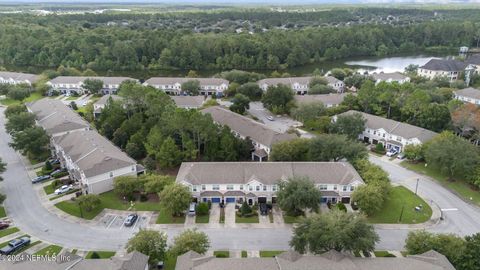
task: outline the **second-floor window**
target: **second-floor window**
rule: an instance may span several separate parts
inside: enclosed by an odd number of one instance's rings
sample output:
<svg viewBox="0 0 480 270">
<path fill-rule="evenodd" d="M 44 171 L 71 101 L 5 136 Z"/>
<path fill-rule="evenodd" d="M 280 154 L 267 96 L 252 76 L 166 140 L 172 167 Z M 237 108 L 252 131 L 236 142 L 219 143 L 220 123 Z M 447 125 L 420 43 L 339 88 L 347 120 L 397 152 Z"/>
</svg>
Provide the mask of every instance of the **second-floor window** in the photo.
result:
<svg viewBox="0 0 480 270">
<path fill-rule="evenodd" d="M 344 192 L 347 191 L 347 185 L 346 187 L 344 184 L 343 189 Z"/>
<path fill-rule="evenodd" d="M 256 186 L 256 191 L 260 191 L 260 186 Z"/>
<path fill-rule="evenodd" d="M 265 184 L 263 187 L 263 191 L 267 191 L 267 186 Z"/>
<path fill-rule="evenodd" d="M 206 185 L 202 185 L 201 189 L 202 187 L 202 191 L 205 191 L 206 189 Z"/>
<path fill-rule="evenodd" d="M 213 185 L 212 188 L 212 190 L 219 190 L 220 189 L 219 185 Z"/>
<path fill-rule="evenodd" d="M 239 189 L 242 190 L 243 190 L 243 185 L 240 185 Z"/>
<path fill-rule="evenodd" d="M 195 193 L 197 191 L 197 187 L 195 184 L 192 188 L 192 189 Z"/>
<path fill-rule="evenodd" d="M 227 190 L 233 190 L 234 188 L 234 186 L 232 185 L 227 185 L 226 189 L 227 187 Z"/>
<path fill-rule="evenodd" d="M 320 190 L 327 190 L 327 185 L 320 185 L 319 189 L 320 187 Z"/>
<path fill-rule="evenodd" d="M 354 186 L 350 186 L 350 191 L 354 191 L 355 187 Z"/>
</svg>

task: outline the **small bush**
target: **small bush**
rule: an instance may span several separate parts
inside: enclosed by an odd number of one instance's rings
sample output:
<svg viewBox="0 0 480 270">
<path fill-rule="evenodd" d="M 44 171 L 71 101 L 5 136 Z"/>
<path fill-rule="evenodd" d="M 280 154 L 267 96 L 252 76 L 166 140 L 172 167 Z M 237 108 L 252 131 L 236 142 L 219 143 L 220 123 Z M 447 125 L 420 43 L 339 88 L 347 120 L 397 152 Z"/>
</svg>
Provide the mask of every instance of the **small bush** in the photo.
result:
<svg viewBox="0 0 480 270">
<path fill-rule="evenodd" d="M 381 154 L 385 154 L 385 152 L 386 152 L 384 147 L 382 143 L 379 143 L 375 145 L 374 152 Z"/>
<path fill-rule="evenodd" d="M 54 178 L 57 179 L 68 175 L 68 172 L 62 172 L 55 174 Z"/>
<path fill-rule="evenodd" d="M 51 185 L 52 188 L 55 188 L 59 186 L 60 184 L 61 186 L 61 181 L 59 180 L 53 180 L 50 185 Z"/>
<path fill-rule="evenodd" d="M 208 208 L 211 209 L 212 202 L 210 201 L 208 201 L 207 204 L 208 204 Z"/>
<path fill-rule="evenodd" d="M 53 168 L 52 163 L 51 165 L 50 161 L 47 160 L 45 163 L 44 169 L 47 170 L 52 170 Z"/>
<path fill-rule="evenodd" d="M 239 213 L 242 215 L 240 216 L 245 216 L 251 213 L 252 213 L 252 209 L 248 204 L 247 202 L 244 202 L 241 207 L 240 206 Z"/>
<path fill-rule="evenodd" d="M 148 199 L 147 195 L 142 193 L 140 196 L 140 201 L 143 202 L 147 201 Z"/>
<path fill-rule="evenodd" d="M 96 252 L 92 252 L 91 257 L 91 259 L 100 259 L 100 257 L 98 253 Z"/>
<path fill-rule="evenodd" d="M 337 207 L 340 211 L 347 212 L 347 208 L 346 207 L 343 203 L 339 203 L 338 202 Z"/>
<path fill-rule="evenodd" d="M 207 203 L 199 203 L 198 205 L 197 203 L 196 210 L 196 214 L 199 215 L 207 215 L 209 212 L 209 208 Z"/>
</svg>

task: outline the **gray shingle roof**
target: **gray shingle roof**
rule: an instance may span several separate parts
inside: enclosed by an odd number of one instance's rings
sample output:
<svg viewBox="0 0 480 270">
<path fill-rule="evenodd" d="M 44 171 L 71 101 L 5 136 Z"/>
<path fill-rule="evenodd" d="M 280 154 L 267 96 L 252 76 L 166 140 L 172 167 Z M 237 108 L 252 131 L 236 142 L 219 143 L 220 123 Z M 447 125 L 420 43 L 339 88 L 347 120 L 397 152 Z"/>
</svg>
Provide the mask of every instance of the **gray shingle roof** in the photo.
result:
<svg viewBox="0 0 480 270">
<path fill-rule="evenodd" d="M 421 68 L 429 70 L 446 71 L 461 71 L 465 69 L 467 65 L 467 63 L 455 60 L 449 59 L 432 59 L 424 65 L 419 68 Z"/>
<path fill-rule="evenodd" d="M 177 107 L 184 108 L 198 108 L 202 106 L 205 100 L 205 96 L 171 96 L 169 97 L 173 100 Z"/>
<path fill-rule="evenodd" d="M 260 80 L 257 83 L 260 85 L 267 84 L 268 86 L 282 84 L 290 86 L 291 85 L 295 83 L 301 84 L 304 85 L 308 85 L 313 77 L 311 76 L 307 76 L 303 77 L 296 77 L 274 78 L 268 78 Z M 328 84 L 333 84 L 337 83 L 341 81 L 334 77 L 330 76 L 326 76 L 322 78 L 324 78 L 327 80 Z"/>
<path fill-rule="evenodd" d="M 91 76 L 60 76 L 51 80 L 50 83 L 55 84 L 72 84 L 83 83 L 84 80 L 89 79 L 95 79 L 100 80 L 104 82 L 104 84 L 120 84 L 125 81 L 128 80 L 137 80 L 127 77 L 111 77 Z"/>
<path fill-rule="evenodd" d="M 177 77 L 153 77 L 145 81 L 146 84 L 151 85 L 173 85 L 177 83 L 181 84 L 185 82 L 195 80 L 199 81 L 201 86 L 213 85 L 218 86 L 224 84 L 228 85 L 229 84 L 228 80 L 223 79 L 219 78 L 197 78 Z"/>
<path fill-rule="evenodd" d="M 346 185 L 358 181 L 363 182 L 360 176 L 350 163 L 344 162 L 183 162 L 177 175 L 176 181 L 180 182 L 184 181 L 195 185 L 202 184 L 245 184 L 252 180 L 256 180 L 266 185 L 276 184 L 279 180 L 286 180 L 294 176 L 307 177 L 316 184 L 337 184 Z"/>
<path fill-rule="evenodd" d="M 62 147 L 65 152 L 72 160 L 84 173 L 86 178 L 129 166 L 135 165 L 136 161 L 131 158 L 114 145 L 107 139 L 91 129 L 87 131 L 82 131 L 74 132 L 52 138 L 56 144 Z"/>
<path fill-rule="evenodd" d="M 480 65 L 480 54 L 476 54 L 472 55 L 466 59 L 466 62 L 470 64 L 476 65 Z"/>
<path fill-rule="evenodd" d="M 404 80 L 409 77 L 404 75 L 399 72 L 394 72 L 392 73 L 377 73 L 369 74 L 376 80 L 382 80 L 380 81 L 392 80 L 396 81 L 400 80 Z"/>
<path fill-rule="evenodd" d="M 4 80 L 12 79 L 16 81 L 28 81 L 31 83 L 35 83 L 39 78 L 39 76 L 34 74 L 31 74 L 14 72 L 0 71 L 0 77 L 6 79 Z"/>
<path fill-rule="evenodd" d="M 382 128 L 387 132 L 407 139 L 417 138 L 422 143 L 427 141 L 431 139 L 438 134 L 438 133 L 419 127 L 405 123 L 399 122 L 394 120 L 381 117 L 353 110 L 351 110 L 346 112 L 338 115 L 349 115 L 359 113 L 366 119 L 366 127 L 375 130 Z"/>
<path fill-rule="evenodd" d="M 476 99 L 480 99 L 480 90 L 470 87 L 468 88 L 467 88 L 455 91 L 455 95 L 460 96 L 468 97 L 471 98 Z"/>
<path fill-rule="evenodd" d="M 331 106 L 339 105 L 348 94 L 352 94 L 352 93 L 331 93 L 331 94 L 309 95 L 295 95 L 294 97 L 297 102 L 301 104 L 315 102 L 321 102 L 325 105 L 333 105 Z M 353 93 L 354 96 L 355 94 Z"/>
<path fill-rule="evenodd" d="M 285 141 L 297 138 L 295 134 L 281 133 L 277 132 L 269 128 L 265 125 L 254 120 L 233 112 L 227 109 L 222 108 L 218 106 L 214 106 L 201 110 L 202 113 L 211 115 L 213 120 L 219 124 L 228 126 L 232 130 L 245 137 L 250 137 L 252 140 L 269 147 L 278 142 Z"/>
<path fill-rule="evenodd" d="M 37 121 L 40 126 L 42 126 L 49 135 L 70 131 L 88 128 L 90 127 L 88 123 L 81 117 L 76 113 L 65 105 L 62 101 L 48 98 L 44 98 L 37 101 L 27 104 L 27 106 L 35 115 Z"/>
<path fill-rule="evenodd" d="M 428 252 L 415 256 L 410 256 L 406 258 L 359 258 L 333 251 L 328 252 L 321 255 L 314 256 L 310 255 L 301 255 L 293 251 L 289 251 L 279 255 L 274 258 L 215 258 L 211 256 L 203 256 L 193 252 L 187 253 L 178 257 L 177 260 L 176 270 L 222 270 L 226 269 L 231 270 L 257 269 L 272 270 L 373 270 L 444 270 L 454 270 L 453 266 L 448 261 L 444 256 L 435 252 L 436 254 Z"/>
<path fill-rule="evenodd" d="M 107 95 L 103 95 L 97 102 L 94 103 L 97 105 L 106 105 L 106 104 L 110 98 L 115 101 L 122 100 L 124 99 L 120 96 L 116 95 L 105 94 Z"/>
</svg>

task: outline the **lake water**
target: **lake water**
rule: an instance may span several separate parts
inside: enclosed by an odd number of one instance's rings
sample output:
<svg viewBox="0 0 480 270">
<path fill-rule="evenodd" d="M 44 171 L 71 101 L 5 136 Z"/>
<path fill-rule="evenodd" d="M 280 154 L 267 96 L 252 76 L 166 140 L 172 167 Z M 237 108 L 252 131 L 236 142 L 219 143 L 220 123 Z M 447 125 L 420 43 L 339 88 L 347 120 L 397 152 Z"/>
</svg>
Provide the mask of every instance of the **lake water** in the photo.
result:
<svg viewBox="0 0 480 270">
<path fill-rule="evenodd" d="M 287 72 L 294 76 L 300 76 L 311 75 L 316 68 L 324 72 L 334 68 L 348 68 L 355 69 L 362 73 L 365 71 L 372 72 L 403 72 L 405 67 L 411 64 L 422 65 L 434 58 L 439 58 L 443 56 L 415 55 L 417 56 L 406 56 L 376 57 L 366 57 L 348 60 L 324 61 L 320 63 L 312 64 L 279 71 L 282 72 Z M 186 76 L 189 70 L 145 70 L 143 71 L 96 71 L 99 76 L 124 76 L 144 80 L 153 77 L 160 76 Z M 13 71 L 35 73 L 39 73 L 48 68 L 36 67 L 5 66 L 6 70 Z M 196 72 L 201 76 L 210 77 L 222 71 L 220 70 L 200 70 Z M 251 70 L 269 76 L 272 72 L 272 70 Z"/>
</svg>

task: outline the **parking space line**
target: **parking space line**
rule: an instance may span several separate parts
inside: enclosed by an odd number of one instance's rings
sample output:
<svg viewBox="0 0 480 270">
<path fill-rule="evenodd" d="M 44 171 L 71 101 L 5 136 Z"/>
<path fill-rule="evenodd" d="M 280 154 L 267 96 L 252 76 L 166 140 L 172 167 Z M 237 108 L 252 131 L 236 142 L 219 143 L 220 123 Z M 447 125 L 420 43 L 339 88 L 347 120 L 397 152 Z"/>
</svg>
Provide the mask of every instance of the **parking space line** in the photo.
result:
<svg viewBox="0 0 480 270">
<path fill-rule="evenodd" d="M 140 221 L 140 216 L 136 221 L 132 229 L 133 231 L 137 225 Z"/>
<path fill-rule="evenodd" d="M 113 223 L 117 217 L 118 216 L 114 216 L 114 217 L 107 227 L 107 229 L 110 228 L 110 227 Z"/>
<path fill-rule="evenodd" d="M 122 221 L 122 223 L 119 229 L 122 229 L 124 226 L 126 218 Z M 127 215 L 127 217 L 128 217 L 128 216 Z"/>
</svg>

